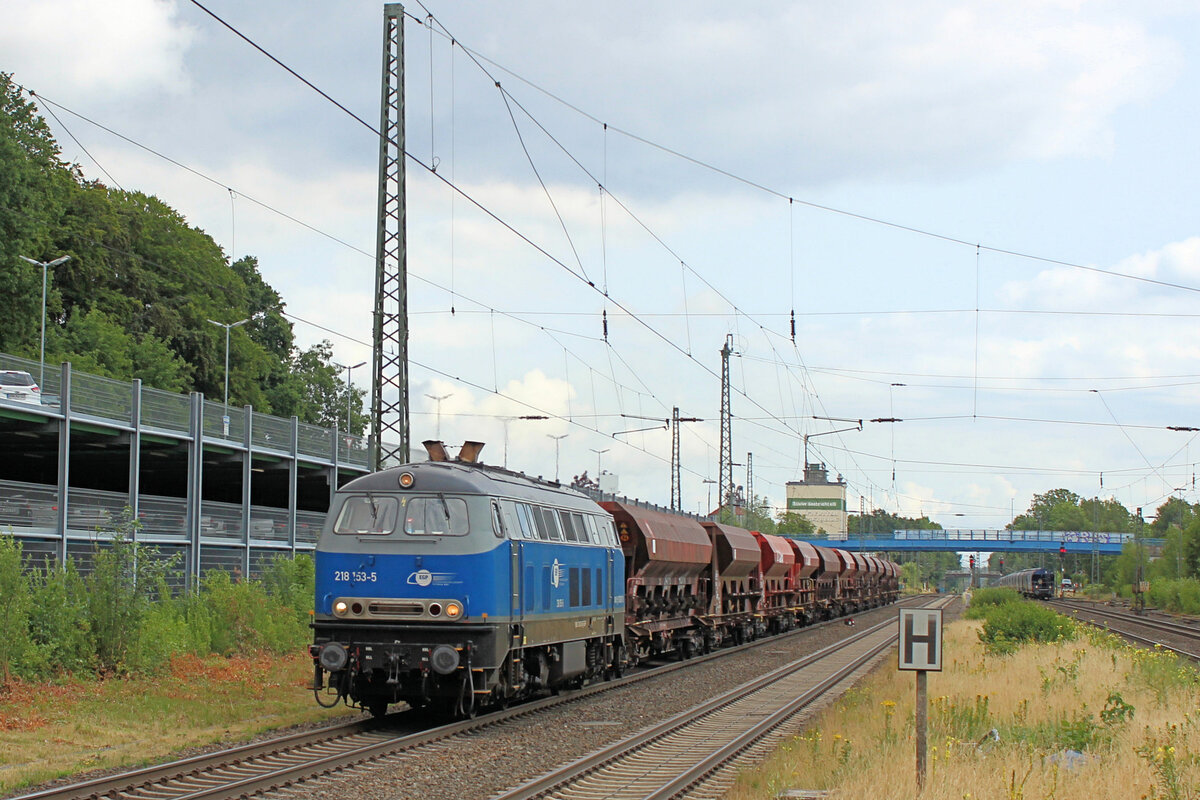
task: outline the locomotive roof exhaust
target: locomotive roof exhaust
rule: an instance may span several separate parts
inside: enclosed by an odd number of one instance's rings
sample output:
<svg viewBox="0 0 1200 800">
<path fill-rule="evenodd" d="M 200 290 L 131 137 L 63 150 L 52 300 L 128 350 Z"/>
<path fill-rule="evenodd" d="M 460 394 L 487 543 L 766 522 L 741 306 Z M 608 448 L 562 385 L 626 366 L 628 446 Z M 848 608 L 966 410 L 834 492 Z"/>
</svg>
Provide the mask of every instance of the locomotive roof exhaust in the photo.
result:
<svg viewBox="0 0 1200 800">
<path fill-rule="evenodd" d="M 435 462 L 444 462 L 450 460 L 442 442 L 437 440 L 427 440 L 422 442 L 429 456 L 429 460 Z"/>
<path fill-rule="evenodd" d="M 463 443 L 459 453 L 458 460 L 467 463 L 477 463 L 478 457 L 486 443 L 468 440 Z"/>
<path fill-rule="evenodd" d="M 464 463 L 477 463 L 478 457 L 486 443 L 468 440 L 463 443 L 458 456 L 455 460 Z M 436 440 L 427 440 L 422 443 L 427 451 L 430 461 L 437 462 L 446 462 L 451 460 L 446 450 L 443 442 Z"/>
</svg>

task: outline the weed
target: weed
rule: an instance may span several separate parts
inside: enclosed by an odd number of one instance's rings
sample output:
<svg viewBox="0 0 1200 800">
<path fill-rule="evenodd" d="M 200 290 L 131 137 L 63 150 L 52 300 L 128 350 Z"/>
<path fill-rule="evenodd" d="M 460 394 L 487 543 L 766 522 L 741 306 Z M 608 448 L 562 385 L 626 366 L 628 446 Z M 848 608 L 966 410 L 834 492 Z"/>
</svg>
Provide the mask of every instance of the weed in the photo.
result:
<svg viewBox="0 0 1200 800">
<path fill-rule="evenodd" d="M 1162 788 L 1164 800 L 1180 800 L 1194 796 L 1194 792 L 1185 785 L 1181 769 L 1183 762 L 1177 752 L 1176 744 L 1180 737 L 1179 725 L 1169 724 L 1162 741 L 1148 730 L 1145 742 L 1136 748 L 1136 752 L 1150 767 L 1155 776 L 1158 786 Z"/>
<path fill-rule="evenodd" d="M 1172 692 L 1197 685 L 1198 675 L 1194 668 L 1181 664 L 1175 653 L 1157 645 L 1152 649 L 1133 648 L 1130 653 L 1133 666 L 1131 678 L 1153 692 L 1157 704 L 1165 707 L 1168 703 Z"/>
<path fill-rule="evenodd" d="M 976 695 L 973 702 L 959 702 L 948 696 L 936 697 L 932 703 L 934 725 L 956 739 L 975 741 L 993 727 L 989 711 L 989 699 L 987 695 Z"/>
<path fill-rule="evenodd" d="M 1133 718 L 1135 710 L 1133 706 L 1126 702 L 1118 692 L 1113 691 L 1108 694 L 1105 706 L 1100 713 L 1100 719 L 1105 725 L 1112 726 L 1126 723 Z"/>
</svg>

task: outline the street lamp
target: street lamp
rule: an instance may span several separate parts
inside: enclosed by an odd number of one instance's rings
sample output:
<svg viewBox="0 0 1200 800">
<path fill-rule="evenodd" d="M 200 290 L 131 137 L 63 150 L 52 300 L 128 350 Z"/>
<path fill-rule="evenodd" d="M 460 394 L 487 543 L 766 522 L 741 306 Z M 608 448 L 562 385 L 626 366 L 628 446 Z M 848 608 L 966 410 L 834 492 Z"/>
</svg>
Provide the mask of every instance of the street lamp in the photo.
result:
<svg viewBox="0 0 1200 800">
<path fill-rule="evenodd" d="M 559 482 L 559 448 L 561 439 L 566 438 L 569 434 L 556 435 L 547 434 L 548 437 L 555 440 L 555 448 L 556 458 L 555 462 L 556 466 L 555 475 L 555 483 Z"/>
<path fill-rule="evenodd" d="M 550 418 L 544 415 L 522 415 L 511 417 L 501 417 L 504 430 L 504 442 L 503 467 L 507 469 L 507 457 L 509 438 L 509 424 L 514 420 L 545 420 Z"/>
<path fill-rule="evenodd" d="M 42 267 L 42 293 L 39 371 L 39 390 L 44 394 L 45 390 L 44 373 L 45 330 L 46 310 L 47 278 L 47 269 L 61 264 L 70 259 L 68 254 L 48 263 L 39 261 L 23 256 L 18 256 L 24 261 Z"/>
<path fill-rule="evenodd" d="M 346 383 L 347 385 L 347 423 L 346 432 L 349 433 L 351 428 L 351 414 L 353 391 L 352 393 L 351 374 L 351 370 L 366 365 L 366 361 L 351 365 L 346 365 L 334 364 L 340 369 L 345 369 L 347 373 Z"/>
<path fill-rule="evenodd" d="M 223 423 L 228 434 L 228 407 L 229 385 L 229 361 L 230 339 L 230 332 L 232 328 L 237 327 L 249 322 L 257 317 L 257 315 L 232 323 L 223 323 L 209 319 L 208 322 L 217 326 L 225 329 L 225 368 L 224 391 L 224 416 Z"/>
<path fill-rule="evenodd" d="M 609 448 L 601 449 L 593 449 L 589 448 L 590 451 L 597 454 L 597 482 L 599 481 L 599 477 L 601 473 L 601 457 L 603 453 L 609 452 Z"/>
<path fill-rule="evenodd" d="M 424 395 L 428 398 L 433 400 L 437 403 L 436 420 L 436 433 L 435 438 L 437 441 L 441 441 L 440 434 L 440 407 L 443 400 L 447 399 L 453 395 L 453 393 L 449 393 L 441 396 L 436 396 L 428 394 Z"/>
</svg>

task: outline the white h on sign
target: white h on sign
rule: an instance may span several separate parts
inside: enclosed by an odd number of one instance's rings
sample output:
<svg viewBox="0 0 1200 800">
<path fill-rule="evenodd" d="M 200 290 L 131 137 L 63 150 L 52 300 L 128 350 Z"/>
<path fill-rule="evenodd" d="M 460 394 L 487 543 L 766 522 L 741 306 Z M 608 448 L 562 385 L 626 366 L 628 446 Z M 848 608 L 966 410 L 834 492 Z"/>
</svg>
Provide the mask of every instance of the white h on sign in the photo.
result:
<svg viewBox="0 0 1200 800">
<path fill-rule="evenodd" d="M 942 639 L 942 611 L 938 609 L 901 609 L 899 613 L 899 670 L 941 671 Z"/>
</svg>

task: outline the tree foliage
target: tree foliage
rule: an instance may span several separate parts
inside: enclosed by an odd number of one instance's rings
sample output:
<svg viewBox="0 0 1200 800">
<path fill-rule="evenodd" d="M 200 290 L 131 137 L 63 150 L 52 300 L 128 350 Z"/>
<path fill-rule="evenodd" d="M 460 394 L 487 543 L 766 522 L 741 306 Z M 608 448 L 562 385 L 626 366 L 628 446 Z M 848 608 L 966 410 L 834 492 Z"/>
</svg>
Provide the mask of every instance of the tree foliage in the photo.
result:
<svg viewBox="0 0 1200 800">
<path fill-rule="evenodd" d="M 362 433 L 366 421 L 361 409 L 364 391 L 346 385 L 327 341 L 303 351 L 297 347 L 282 297 L 263 279 L 257 259 L 249 255 L 231 263 L 215 241 L 160 198 L 83 179 L 77 167 L 62 161 L 60 149 L 34 102 L 6 73 L 0 73 L 0 294 L 11 299 L 0 319 L 0 352 L 38 358 L 42 308 L 42 269 L 21 259 L 21 255 L 46 263 L 67 254 L 69 260 L 46 271 L 46 360 L 50 365 L 69 360 L 76 369 L 122 380 L 140 378 L 145 385 L 175 392 L 199 391 L 211 399 L 224 397 L 226 330 L 217 323 L 250 322 L 228 331 L 230 405 L 252 405 L 259 411 L 345 429 L 348 403 L 352 431 Z"/>
</svg>

